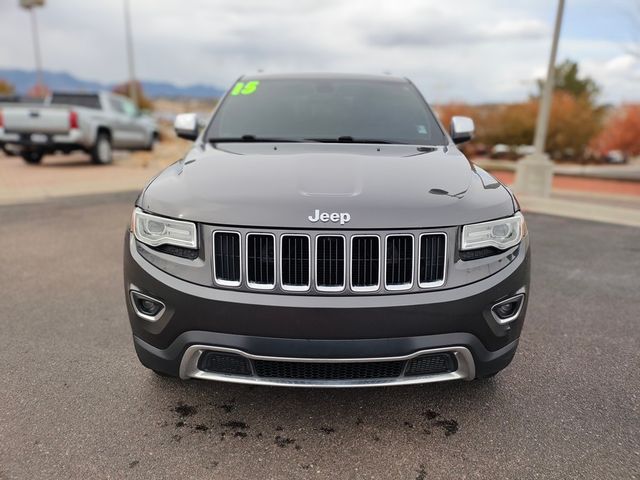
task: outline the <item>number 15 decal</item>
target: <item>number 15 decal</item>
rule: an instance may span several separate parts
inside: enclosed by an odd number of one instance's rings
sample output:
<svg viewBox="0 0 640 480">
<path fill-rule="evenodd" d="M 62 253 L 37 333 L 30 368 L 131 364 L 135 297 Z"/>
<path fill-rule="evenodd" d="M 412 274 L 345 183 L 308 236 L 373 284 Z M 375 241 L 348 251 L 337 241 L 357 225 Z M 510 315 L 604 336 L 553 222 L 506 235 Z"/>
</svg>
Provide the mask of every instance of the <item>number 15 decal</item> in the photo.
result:
<svg viewBox="0 0 640 480">
<path fill-rule="evenodd" d="M 231 96 L 244 95 L 249 95 L 254 93 L 257 89 L 259 85 L 260 81 L 250 81 L 245 83 L 241 82 L 236 83 L 236 84 L 231 92 Z"/>
</svg>

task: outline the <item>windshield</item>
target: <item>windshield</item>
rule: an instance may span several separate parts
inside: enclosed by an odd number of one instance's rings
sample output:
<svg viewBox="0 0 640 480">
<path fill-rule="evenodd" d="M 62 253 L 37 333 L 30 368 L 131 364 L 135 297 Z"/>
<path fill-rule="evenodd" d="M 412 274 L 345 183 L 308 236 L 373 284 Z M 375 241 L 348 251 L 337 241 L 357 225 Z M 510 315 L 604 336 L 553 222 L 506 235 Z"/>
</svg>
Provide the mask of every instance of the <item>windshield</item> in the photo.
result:
<svg viewBox="0 0 640 480">
<path fill-rule="evenodd" d="M 204 140 L 277 141 L 310 141 L 333 142 L 395 143 L 419 145 L 446 145 L 447 140 L 435 117 L 412 83 L 393 80 L 314 78 L 289 78 L 253 80 L 249 78 L 238 82 L 219 107 L 207 132 Z"/>
</svg>

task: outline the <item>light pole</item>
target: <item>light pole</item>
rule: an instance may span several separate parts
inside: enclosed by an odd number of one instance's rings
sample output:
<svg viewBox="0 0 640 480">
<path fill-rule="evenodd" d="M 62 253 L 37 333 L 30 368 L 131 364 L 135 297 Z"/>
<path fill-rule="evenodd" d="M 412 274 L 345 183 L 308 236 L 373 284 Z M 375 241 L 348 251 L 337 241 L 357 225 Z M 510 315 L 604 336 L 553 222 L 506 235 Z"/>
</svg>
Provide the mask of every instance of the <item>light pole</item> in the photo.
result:
<svg viewBox="0 0 640 480">
<path fill-rule="evenodd" d="M 33 39 L 37 80 L 37 89 L 44 88 L 44 82 L 41 55 L 35 7 L 44 6 L 44 0 L 20 0 L 20 6 L 28 10 L 30 14 L 32 35 Z"/>
<path fill-rule="evenodd" d="M 124 0 L 125 31 L 126 45 L 129 75 L 129 96 L 133 102 L 137 107 L 139 106 L 138 99 L 138 92 L 136 87 L 134 53 L 132 35 L 131 23 L 129 5 L 129 0 Z"/>
<path fill-rule="evenodd" d="M 518 162 L 514 190 L 519 194 L 543 197 L 548 197 L 551 192 L 554 165 L 545 152 L 545 147 L 554 88 L 555 67 L 558 43 L 560 34 L 565 0 L 559 0 L 558 5 L 546 80 L 541 95 L 534 140 L 534 152 Z"/>
</svg>

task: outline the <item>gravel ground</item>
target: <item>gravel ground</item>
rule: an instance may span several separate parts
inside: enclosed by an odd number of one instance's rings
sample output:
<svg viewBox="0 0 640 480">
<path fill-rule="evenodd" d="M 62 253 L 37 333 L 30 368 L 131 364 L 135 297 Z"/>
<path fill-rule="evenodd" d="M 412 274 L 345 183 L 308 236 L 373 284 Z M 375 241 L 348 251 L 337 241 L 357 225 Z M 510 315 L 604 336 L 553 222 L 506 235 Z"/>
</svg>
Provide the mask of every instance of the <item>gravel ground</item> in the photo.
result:
<svg viewBox="0 0 640 480">
<path fill-rule="evenodd" d="M 545 216 L 528 215 L 534 253 L 532 296 L 521 345 L 512 365 L 492 380 L 382 389 L 316 390 L 254 387 L 159 378 L 139 364 L 134 353 L 124 305 L 121 272 L 122 237 L 135 194 L 122 194 L 59 200 L 43 204 L 0 207 L 0 361 L 3 366 L 0 401 L 0 478 L 225 478 L 427 479 L 446 478 L 574 478 L 613 479 L 640 478 L 640 300 L 640 230 Z"/>
</svg>

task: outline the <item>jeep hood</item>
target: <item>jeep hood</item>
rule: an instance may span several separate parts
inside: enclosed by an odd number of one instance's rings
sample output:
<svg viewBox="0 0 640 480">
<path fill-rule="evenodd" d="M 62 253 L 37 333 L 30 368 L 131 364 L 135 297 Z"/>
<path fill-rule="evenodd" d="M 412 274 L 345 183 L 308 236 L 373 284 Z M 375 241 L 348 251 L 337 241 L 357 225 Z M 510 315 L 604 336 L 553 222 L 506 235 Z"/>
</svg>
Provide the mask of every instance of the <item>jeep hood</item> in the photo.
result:
<svg viewBox="0 0 640 480">
<path fill-rule="evenodd" d="M 428 147 L 420 150 L 414 146 L 387 145 L 298 143 L 223 143 L 215 145 L 195 145 L 182 160 L 160 173 L 145 189 L 138 202 L 140 207 L 152 213 L 199 222 L 218 225 L 305 229 L 375 229 L 443 227 L 471 223 L 508 216 L 514 213 L 513 201 L 509 192 L 489 174 L 474 166 L 454 147 Z M 316 212 L 349 213 L 350 219 L 347 224 L 320 221 L 313 223 L 307 218 Z"/>
</svg>

